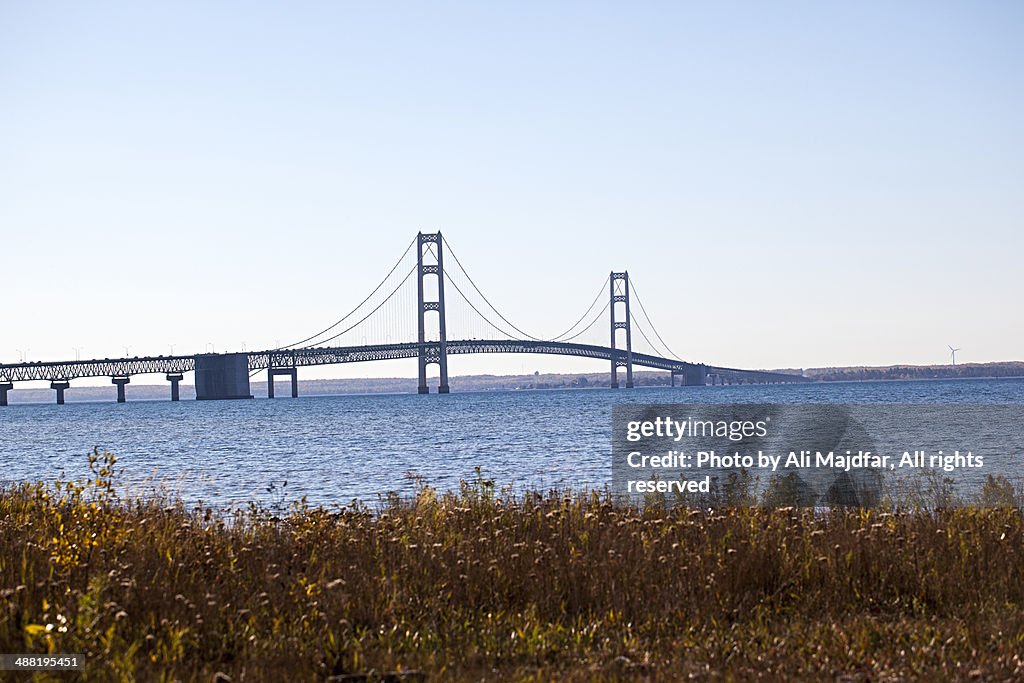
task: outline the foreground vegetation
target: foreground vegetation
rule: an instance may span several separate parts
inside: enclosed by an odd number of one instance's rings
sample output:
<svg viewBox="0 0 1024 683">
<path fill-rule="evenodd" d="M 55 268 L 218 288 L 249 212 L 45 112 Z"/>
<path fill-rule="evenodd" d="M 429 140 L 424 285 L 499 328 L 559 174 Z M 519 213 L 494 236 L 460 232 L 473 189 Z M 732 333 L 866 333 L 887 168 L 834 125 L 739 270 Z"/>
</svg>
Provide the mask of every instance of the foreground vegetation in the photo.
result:
<svg viewBox="0 0 1024 683">
<path fill-rule="evenodd" d="M 443 496 L 424 487 L 415 501 L 390 501 L 377 511 L 355 506 L 329 510 L 297 504 L 283 514 L 255 506 L 229 517 L 174 501 L 118 499 L 112 455 L 95 454 L 89 481 L 11 488 L 0 495 L 0 652 L 87 653 L 85 680 L 313 680 L 416 671 L 432 679 L 565 680 L 750 680 L 1019 680 L 1024 674 L 1024 521 L 1013 509 L 973 509 L 893 514 L 848 510 L 822 514 L 800 509 L 735 508 L 710 512 L 655 507 L 639 510 L 617 507 L 601 494 L 510 495 L 481 479 Z"/>
</svg>

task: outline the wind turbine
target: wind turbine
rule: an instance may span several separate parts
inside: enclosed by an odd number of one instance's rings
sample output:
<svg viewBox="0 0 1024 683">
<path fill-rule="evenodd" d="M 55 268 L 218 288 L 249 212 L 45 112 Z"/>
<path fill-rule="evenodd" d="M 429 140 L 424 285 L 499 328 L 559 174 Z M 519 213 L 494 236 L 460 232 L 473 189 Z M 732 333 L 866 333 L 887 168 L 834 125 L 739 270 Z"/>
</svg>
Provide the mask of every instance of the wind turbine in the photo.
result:
<svg viewBox="0 0 1024 683">
<path fill-rule="evenodd" d="M 955 348 L 950 345 L 947 345 L 951 352 L 951 364 L 954 368 L 955 366 L 955 356 L 956 352 L 962 350 L 959 348 Z"/>
</svg>

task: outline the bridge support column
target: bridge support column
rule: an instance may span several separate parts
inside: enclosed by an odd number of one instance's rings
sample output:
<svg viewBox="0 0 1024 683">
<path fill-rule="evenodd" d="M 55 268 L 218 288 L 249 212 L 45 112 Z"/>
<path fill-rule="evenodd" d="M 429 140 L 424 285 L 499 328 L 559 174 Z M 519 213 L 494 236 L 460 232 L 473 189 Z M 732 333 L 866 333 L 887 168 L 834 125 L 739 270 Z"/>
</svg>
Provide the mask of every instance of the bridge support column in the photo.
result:
<svg viewBox="0 0 1024 683">
<path fill-rule="evenodd" d="M 289 376 L 291 381 L 291 398 L 298 398 L 297 367 L 277 368 L 272 367 L 268 369 L 268 398 L 271 399 L 275 398 L 275 390 L 274 381 L 276 376 Z"/>
<path fill-rule="evenodd" d="M 59 405 L 64 405 L 65 401 L 64 391 L 70 387 L 70 383 L 67 381 L 51 381 L 51 388 L 56 391 L 56 403 Z"/>
<path fill-rule="evenodd" d="M 183 374 L 167 374 L 166 379 L 171 382 L 171 401 L 179 401 L 180 396 L 179 389 L 179 383 L 183 378 Z"/>
<path fill-rule="evenodd" d="M 0 407 L 8 406 L 8 391 L 13 389 L 13 383 L 9 382 L 0 383 Z"/>
<path fill-rule="evenodd" d="M 633 388 L 633 375 L 631 341 L 631 325 L 628 271 L 619 272 L 611 271 L 609 281 L 610 302 L 609 307 L 610 314 L 611 350 L 611 373 L 610 384 L 611 388 L 618 388 L 618 368 L 623 365 L 626 369 L 626 388 Z M 625 330 L 625 353 L 621 354 L 617 349 L 617 332 L 620 328 Z M 622 320 L 617 320 L 617 303 L 624 303 L 624 315 Z"/>
<path fill-rule="evenodd" d="M 130 378 L 125 376 L 126 377 L 112 377 L 111 382 L 117 386 L 117 403 L 125 403 L 126 401 L 125 385 L 130 383 Z"/>
<path fill-rule="evenodd" d="M 683 376 L 683 386 L 705 386 L 707 382 L 707 374 L 706 367 L 702 365 L 691 365 L 686 367 Z"/>
<path fill-rule="evenodd" d="M 439 365 L 439 378 L 438 393 L 445 394 L 450 392 L 448 378 L 443 254 L 444 244 L 441 232 L 431 234 L 417 233 L 417 274 L 418 296 L 417 312 L 418 322 L 418 394 L 429 394 L 429 387 L 427 383 L 427 365 L 434 363 Z M 426 341 L 426 314 L 430 311 L 436 311 L 438 315 L 438 340 L 436 344 Z M 426 275 L 437 275 L 437 301 L 426 301 L 424 294 L 424 279 Z M 424 263 L 424 255 L 425 249 L 434 255 L 435 263 Z"/>
<path fill-rule="evenodd" d="M 251 399 L 249 379 L 248 353 L 232 353 L 230 354 L 200 354 L 195 357 L 195 380 L 196 400 L 218 400 Z"/>
</svg>

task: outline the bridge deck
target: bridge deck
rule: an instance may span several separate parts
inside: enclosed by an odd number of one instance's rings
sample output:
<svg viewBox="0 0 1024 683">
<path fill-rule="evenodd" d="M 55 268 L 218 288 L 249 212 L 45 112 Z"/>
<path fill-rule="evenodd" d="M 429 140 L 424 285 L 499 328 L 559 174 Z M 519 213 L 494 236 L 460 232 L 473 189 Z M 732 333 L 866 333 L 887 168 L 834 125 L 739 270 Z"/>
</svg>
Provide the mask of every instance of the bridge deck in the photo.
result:
<svg viewBox="0 0 1024 683">
<path fill-rule="evenodd" d="M 195 356 L 159 356 L 71 361 L 0 364 L 0 383 L 34 380 L 63 381 L 87 377 L 127 377 L 144 374 L 178 374 L 195 371 Z M 416 342 L 344 347 L 316 347 L 291 350 L 268 350 L 247 353 L 249 370 L 253 371 L 275 367 L 300 367 L 409 358 L 417 357 L 421 345 Z M 608 347 L 563 342 L 473 339 L 447 341 L 447 353 L 451 355 L 510 353 L 558 355 L 611 361 L 613 353 L 624 358 L 623 349 L 614 350 Z M 689 368 L 704 367 L 706 371 L 752 382 L 805 382 L 811 380 L 797 375 L 703 365 L 645 354 L 632 353 L 632 363 L 637 366 L 683 373 Z M 430 349 L 436 349 L 437 341 L 423 344 Z"/>
</svg>

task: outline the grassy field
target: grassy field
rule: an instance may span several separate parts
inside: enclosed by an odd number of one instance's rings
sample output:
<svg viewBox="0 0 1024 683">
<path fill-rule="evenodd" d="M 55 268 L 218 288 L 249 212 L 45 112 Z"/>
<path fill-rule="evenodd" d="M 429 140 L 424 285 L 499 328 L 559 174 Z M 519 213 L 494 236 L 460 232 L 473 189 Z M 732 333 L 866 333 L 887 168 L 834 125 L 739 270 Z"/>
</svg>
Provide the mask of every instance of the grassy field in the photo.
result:
<svg viewBox="0 0 1024 683">
<path fill-rule="evenodd" d="M 86 652 L 85 680 L 165 680 L 318 681 L 329 677 L 416 671 L 433 680 L 961 680 L 1020 680 L 1024 675 L 1024 523 L 1016 509 L 970 509 L 892 514 L 860 509 L 819 514 L 800 509 L 735 508 L 709 512 L 653 506 L 643 510 L 616 507 L 604 495 L 555 493 L 511 496 L 480 479 L 444 496 L 424 487 L 415 501 L 393 501 L 378 509 L 351 507 L 328 510 L 297 505 L 282 513 L 253 506 L 229 517 L 169 500 L 119 500 L 112 455 L 93 455 L 89 481 L 8 488 L 0 496 L 0 652 Z"/>
</svg>

